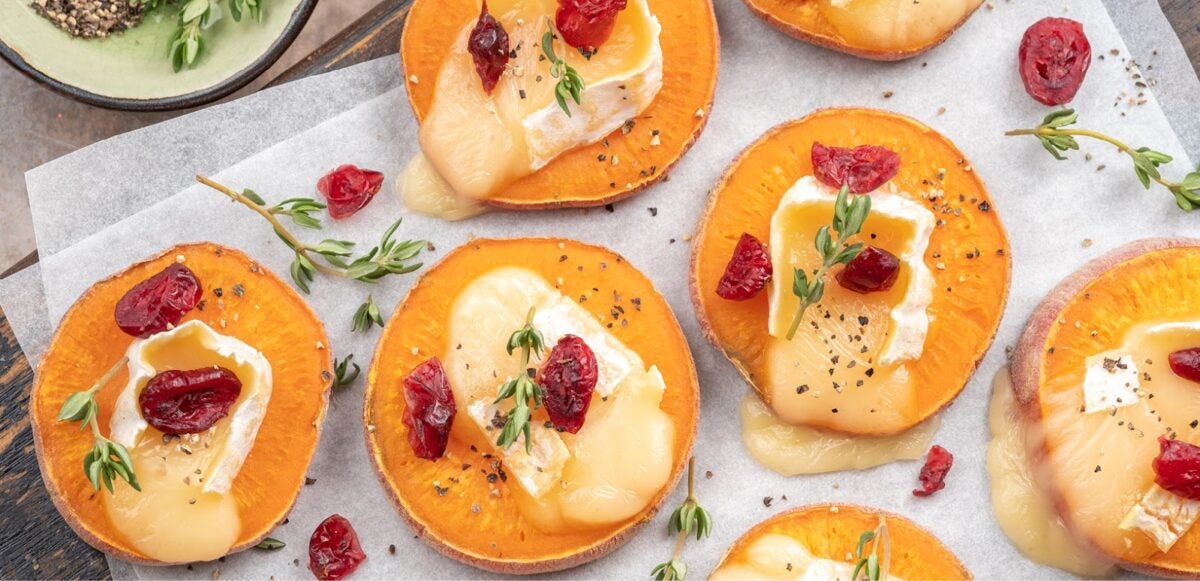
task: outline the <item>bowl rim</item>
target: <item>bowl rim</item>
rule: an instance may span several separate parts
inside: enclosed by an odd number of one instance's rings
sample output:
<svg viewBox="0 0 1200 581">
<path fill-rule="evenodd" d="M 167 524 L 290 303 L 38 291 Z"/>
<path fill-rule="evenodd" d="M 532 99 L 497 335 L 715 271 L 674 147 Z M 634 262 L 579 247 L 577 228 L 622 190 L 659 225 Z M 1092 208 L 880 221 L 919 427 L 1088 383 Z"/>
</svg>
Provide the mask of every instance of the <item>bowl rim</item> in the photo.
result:
<svg viewBox="0 0 1200 581">
<path fill-rule="evenodd" d="M 84 103 L 108 109 L 131 111 L 163 111 L 185 109 L 207 104 L 222 98 L 240 89 L 262 74 L 278 60 L 289 47 L 304 27 L 316 6 L 318 0 L 299 0 L 288 22 L 269 47 L 249 65 L 213 85 L 184 94 L 148 99 L 106 96 L 86 90 L 48 75 L 30 64 L 16 51 L 0 38 L 0 56 L 15 68 L 40 84 L 60 94 Z"/>
</svg>

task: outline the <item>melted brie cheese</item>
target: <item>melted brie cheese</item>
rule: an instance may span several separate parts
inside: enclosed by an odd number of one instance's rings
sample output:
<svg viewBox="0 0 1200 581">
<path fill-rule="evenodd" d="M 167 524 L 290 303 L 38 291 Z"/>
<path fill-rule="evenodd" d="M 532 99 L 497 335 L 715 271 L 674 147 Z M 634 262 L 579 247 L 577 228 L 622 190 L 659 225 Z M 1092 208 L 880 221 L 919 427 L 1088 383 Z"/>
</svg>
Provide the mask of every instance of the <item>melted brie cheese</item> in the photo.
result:
<svg viewBox="0 0 1200 581">
<path fill-rule="evenodd" d="M 192 320 L 173 329 L 133 342 L 128 349 L 129 381 L 117 399 L 110 423 L 111 438 L 129 449 L 142 491 L 116 485 L 113 495 L 101 495 L 110 521 L 137 549 L 152 559 L 176 563 L 212 560 L 226 554 L 238 538 L 241 529 L 238 508 L 230 488 L 254 442 L 269 402 L 272 386 L 271 366 L 262 354 L 240 340 L 220 334 L 201 321 Z M 168 437 L 150 426 L 141 415 L 138 396 L 149 380 L 162 371 L 195 369 L 217 365 L 235 372 L 243 387 L 228 416 L 201 433 Z"/>
<path fill-rule="evenodd" d="M 644 0 L 632 0 L 618 15 L 612 35 L 590 60 L 560 41 L 555 43 L 555 54 L 576 69 L 585 81 L 579 105 L 568 99 L 569 117 L 560 107 L 553 94 L 557 80 L 550 75 L 550 61 L 543 56 L 540 41 L 557 7 L 555 0 L 491 0 L 487 9 L 506 28 L 515 56 L 491 94 L 485 93 L 466 47 L 475 19 L 465 23 L 438 76 L 432 107 L 420 126 L 420 146 L 432 165 L 458 195 L 474 199 L 488 198 L 518 179 L 537 170 L 565 152 L 598 141 L 650 106 L 662 85 L 662 51 L 659 39 L 661 27 Z"/>
<path fill-rule="evenodd" d="M 916 359 L 922 353 L 929 323 L 927 310 L 933 295 L 933 275 L 924 262 L 924 257 L 935 222 L 933 214 L 923 206 L 899 194 L 879 190 L 871 193 L 871 211 L 868 221 L 878 221 L 881 217 L 911 224 L 912 233 L 901 247 L 884 248 L 896 255 L 908 276 L 897 282 L 903 295 L 890 309 L 891 324 L 890 337 L 880 356 L 879 362 L 885 366 L 899 361 Z M 801 227 L 815 211 L 827 220 L 832 214 L 837 191 L 824 185 L 810 175 L 797 181 L 784 195 L 772 217 L 770 231 L 771 258 L 775 273 L 786 274 L 797 268 L 809 269 L 815 263 L 804 261 L 813 245 L 811 232 Z M 792 292 L 792 277 L 779 275 L 772 278 L 769 294 L 769 331 L 772 337 L 785 338 L 799 300 Z M 830 293 L 837 282 L 829 280 L 825 292 Z"/>
<path fill-rule="evenodd" d="M 1139 530 L 1152 539 L 1158 549 L 1163 552 L 1169 551 L 1175 544 L 1195 523 L 1200 516 L 1200 501 L 1185 498 L 1172 493 L 1155 484 L 1151 486 L 1144 496 L 1131 508 L 1120 525 L 1121 530 Z"/>
<path fill-rule="evenodd" d="M 847 562 L 814 557 L 805 545 L 793 537 L 777 533 L 767 533 L 755 540 L 745 551 L 745 556 L 738 561 L 725 564 L 711 574 L 708 581 L 744 581 L 767 580 L 794 581 L 853 581 L 854 564 Z M 887 579 L 894 581 L 904 581 L 895 575 L 888 575 Z"/>
<path fill-rule="evenodd" d="M 749 393 L 743 399 L 741 405 L 742 442 L 754 459 L 771 470 L 787 476 L 865 469 L 899 460 L 918 459 L 925 455 L 940 424 L 936 416 L 898 435 L 873 437 L 848 435 L 805 426 L 788 424 L 777 418 L 755 393 Z"/>
<path fill-rule="evenodd" d="M 553 531 L 608 524 L 636 516 L 665 485 L 673 465 L 674 423 L 659 407 L 666 385 L 656 366 L 646 366 L 639 355 L 610 333 L 594 315 L 563 295 L 533 271 L 506 266 L 477 277 L 459 293 L 452 310 L 445 368 L 459 409 L 467 409 L 472 422 L 456 423 L 454 429 L 480 429 L 519 486 L 512 489 L 522 512 L 542 529 Z M 523 435 L 511 448 L 500 450 L 494 443 L 503 424 L 503 415 L 514 407 L 512 399 L 493 404 L 498 388 L 518 371 L 521 353 L 507 354 L 504 339 L 523 325 L 530 307 L 536 307 L 534 324 L 543 334 L 548 350 L 567 332 L 582 337 L 596 355 L 599 378 L 583 427 L 574 435 L 547 428 L 545 409 L 533 410 L 531 452 L 525 452 Z"/>
<path fill-rule="evenodd" d="M 848 44 L 878 51 L 903 51 L 927 45 L 936 41 L 955 27 L 960 21 L 981 4 L 983 0 L 939 0 L 935 2 L 926 2 L 910 0 L 830 0 L 825 3 L 817 3 L 822 16 Z"/>
</svg>

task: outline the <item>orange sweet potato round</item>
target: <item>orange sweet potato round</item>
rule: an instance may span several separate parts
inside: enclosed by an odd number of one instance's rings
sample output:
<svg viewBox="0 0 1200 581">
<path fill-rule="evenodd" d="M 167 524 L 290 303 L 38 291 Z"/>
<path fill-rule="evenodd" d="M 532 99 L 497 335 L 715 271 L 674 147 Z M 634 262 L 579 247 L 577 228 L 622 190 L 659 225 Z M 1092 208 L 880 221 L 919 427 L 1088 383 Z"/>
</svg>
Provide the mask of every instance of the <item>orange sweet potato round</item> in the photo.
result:
<svg viewBox="0 0 1200 581">
<path fill-rule="evenodd" d="M 676 483 L 690 454 L 699 413 L 698 379 L 687 343 L 668 304 L 643 274 L 611 250 L 565 239 L 527 238 L 506 240 L 477 239 L 454 250 L 421 277 L 387 323 L 369 372 L 363 411 L 368 453 L 384 486 L 403 518 L 424 541 L 446 556 L 489 571 L 520 574 L 541 573 L 569 568 L 598 558 L 617 548 L 652 517 Z M 605 306 L 596 316 L 608 320 L 616 299 L 628 323 L 613 324 L 610 331 L 648 364 L 658 365 L 667 385 L 660 407 L 675 422 L 674 463 L 668 482 L 641 513 L 625 521 L 602 528 L 556 533 L 541 532 L 520 512 L 508 489 L 517 483 L 499 479 L 492 486 L 479 469 L 486 461 L 481 455 L 491 449 L 489 440 L 478 430 L 454 430 L 444 457 L 432 462 L 417 457 L 410 446 L 402 419 L 405 405 L 401 387 L 403 378 L 416 366 L 433 355 L 446 360 L 450 312 L 459 291 L 473 279 L 503 265 L 531 269 L 557 285 L 569 297 L 591 297 Z M 451 494 L 439 495 L 432 482 L 452 487 Z M 460 402 L 456 424 L 469 421 Z M 490 486 L 498 487 L 499 497 L 490 494 Z M 474 470 L 463 470 L 464 463 L 474 465 Z"/>
<path fill-rule="evenodd" d="M 749 301 L 728 301 L 714 292 L 740 236 L 745 232 L 769 242 L 771 217 L 786 191 L 801 177 L 813 175 L 810 153 L 814 141 L 830 146 L 881 145 L 899 153 L 902 165 L 891 183 L 910 198 L 931 209 L 937 219 L 924 260 L 934 277 L 933 298 L 927 310 L 930 322 L 921 357 L 906 363 L 914 388 L 909 404 L 884 419 L 883 413 L 872 422 L 854 421 L 835 407 L 839 392 L 820 411 L 812 410 L 810 425 L 852 434 L 888 435 L 902 432 L 938 412 L 960 393 L 993 339 L 1007 298 L 1011 265 L 1008 240 L 988 191 L 963 154 L 946 138 L 909 117 L 871 109 L 839 108 L 819 110 L 804 118 L 777 126 L 747 148 L 733 163 L 715 187 L 693 242 L 691 290 L 699 321 L 708 339 L 724 352 L 770 406 L 769 390 L 764 388 L 769 342 L 778 340 L 768 334 L 768 294 L 765 290 Z M 831 275 L 827 284 L 836 285 Z"/>
<path fill-rule="evenodd" d="M 1195 398 L 1185 393 L 1159 405 L 1172 394 L 1163 393 L 1162 383 L 1151 379 L 1172 372 L 1159 361 L 1137 357 L 1145 392 L 1161 396 L 1142 411 L 1138 404 L 1108 413 L 1087 414 L 1080 412 L 1085 359 L 1120 347 L 1132 327 L 1145 323 L 1190 322 L 1200 320 L 1200 295 L 1195 284 L 1200 275 L 1200 239 L 1156 238 L 1129 243 L 1087 263 L 1052 289 L 1031 315 L 1012 359 L 1013 392 L 1019 408 L 1043 440 L 1030 457 L 1066 523 L 1084 540 L 1124 568 L 1157 576 L 1193 578 L 1200 574 L 1200 529 L 1193 526 L 1164 554 L 1141 531 L 1120 531 L 1117 525 L 1155 478 L 1150 462 L 1158 453 L 1157 435 L 1167 433 L 1196 444 L 1196 429 L 1188 423 L 1200 414 Z M 1106 490 L 1099 502 L 1093 502 L 1092 482 Z"/>
<path fill-rule="evenodd" d="M 829 49 L 873 60 L 892 61 L 907 59 L 930 50 L 944 41 L 982 4 L 982 0 L 943 0 L 932 3 L 933 16 L 905 13 L 924 9 L 920 3 L 907 0 L 857 0 L 847 3 L 839 3 L 832 0 L 743 0 L 750 10 L 776 28 L 793 37 Z"/>
<path fill-rule="evenodd" d="M 665 177 L 699 136 L 707 121 L 715 91 L 719 61 L 719 37 L 711 0 L 649 0 L 649 7 L 662 26 L 660 39 L 663 55 L 663 84 L 653 104 L 643 112 L 634 131 L 616 130 L 601 142 L 564 153 L 542 168 L 510 185 L 507 190 L 483 201 L 488 205 L 515 210 L 600 206 L 626 198 Z M 479 0 L 415 0 L 408 13 L 400 48 L 408 99 L 419 122 L 430 110 L 439 69 L 463 25 L 479 17 Z"/>
<path fill-rule="evenodd" d="M 109 520 L 99 492 L 94 491 L 81 467 L 81 460 L 93 445 L 92 434 L 74 422 L 57 422 L 58 411 L 70 393 L 86 390 L 123 356 L 133 339 L 117 327 L 113 319 L 114 305 L 130 288 L 181 258 L 203 284 L 205 309 L 194 308 L 183 321 L 198 320 L 259 350 L 271 364 L 275 388 L 253 446 L 232 485 L 242 529 L 230 553 L 253 547 L 287 516 L 303 484 L 309 462 L 317 444 L 328 401 L 332 363 L 324 326 L 305 302 L 288 284 L 240 251 L 210 243 L 197 243 L 173 247 L 91 286 L 65 314 L 39 366 L 31 396 L 30 415 L 40 468 L 51 499 L 68 524 L 89 544 L 120 559 L 140 564 L 161 565 L 132 546 Z M 124 366 L 97 394 L 100 428 L 106 435 L 115 401 L 129 378 Z M 223 298 L 217 299 L 214 289 L 222 289 Z"/>
<path fill-rule="evenodd" d="M 972 579 L 971 575 L 957 557 L 931 533 L 905 517 L 878 509 L 846 504 L 814 504 L 780 513 L 754 526 L 735 542 L 718 564 L 717 568 L 746 559 L 746 550 L 763 535 L 776 534 L 790 536 L 805 546 L 814 557 L 852 563 L 847 557 L 855 555 L 858 541 L 862 533 L 875 530 L 882 518 L 886 524 L 890 541 L 891 555 L 889 574 L 905 579 L 937 579 L 941 580 Z"/>
</svg>

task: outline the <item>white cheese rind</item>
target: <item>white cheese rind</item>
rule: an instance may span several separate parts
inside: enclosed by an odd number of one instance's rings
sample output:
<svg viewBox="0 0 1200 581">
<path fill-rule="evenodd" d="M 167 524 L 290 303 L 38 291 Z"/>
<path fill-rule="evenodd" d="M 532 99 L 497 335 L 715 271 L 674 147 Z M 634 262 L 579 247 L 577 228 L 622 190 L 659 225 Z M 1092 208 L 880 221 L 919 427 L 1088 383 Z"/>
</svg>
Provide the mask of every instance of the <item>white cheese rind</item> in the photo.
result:
<svg viewBox="0 0 1200 581">
<path fill-rule="evenodd" d="M 631 2 L 630 8 L 640 9 L 643 17 L 650 23 L 653 39 L 649 52 L 630 74 L 599 79 L 587 79 L 579 104 L 566 100 L 572 115 L 567 116 L 555 101 L 527 116 L 522 122 L 526 131 L 533 171 L 543 167 L 559 155 L 577 147 L 597 142 L 649 107 L 662 87 L 663 56 L 660 40 L 661 26 L 656 17 L 652 15 L 646 2 Z"/>
<path fill-rule="evenodd" d="M 902 249 L 887 248 L 911 271 L 908 287 L 900 304 L 896 305 L 890 312 L 891 325 L 890 338 L 879 358 L 880 364 L 885 365 L 918 358 L 923 351 L 929 325 L 928 308 L 933 299 L 934 277 L 923 259 L 937 219 L 927 208 L 901 194 L 881 188 L 871 193 L 871 214 L 886 216 L 914 224 L 914 235 Z M 792 294 L 792 277 L 780 274 L 792 272 L 787 253 L 785 220 L 789 209 L 815 204 L 830 205 L 837 196 L 837 191 L 824 185 L 811 175 L 800 178 L 785 194 L 772 215 L 770 248 L 772 264 L 776 273 L 772 280 L 769 292 L 770 313 L 769 332 L 773 337 L 785 337 L 792 313 L 781 313 L 778 305 L 783 297 Z"/>
<path fill-rule="evenodd" d="M 1085 413 L 1107 412 L 1137 403 L 1139 399 L 1138 392 L 1140 388 L 1139 371 L 1132 355 L 1125 353 L 1107 353 L 1090 357 L 1085 361 L 1086 368 L 1083 387 Z"/>
<path fill-rule="evenodd" d="M 1155 484 L 1147 492 L 1139 502 L 1129 511 L 1120 525 L 1121 530 L 1139 530 L 1151 539 L 1160 551 L 1167 552 L 1194 524 L 1200 516 L 1200 501 L 1188 499 L 1174 494 Z"/>
<path fill-rule="evenodd" d="M 201 348 L 253 369 L 252 377 L 239 377 L 242 381 L 242 392 L 227 418 L 228 426 L 224 447 L 206 471 L 203 492 L 227 493 L 252 446 L 267 409 L 272 389 L 272 373 L 270 364 L 260 352 L 236 338 L 220 334 L 199 320 L 193 320 L 174 328 L 131 343 L 127 351 L 129 380 L 116 401 L 110 421 L 110 439 L 128 448 L 133 448 L 149 425 L 142 416 L 138 400 L 142 388 L 158 373 L 168 369 L 159 369 L 146 356 L 148 349 L 162 343 L 171 343 L 187 337 L 198 341 Z"/>
<path fill-rule="evenodd" d="M 541 423 L 531 422 L 531 441 L 529 454 L 525 450 L 525 437 L 522 433 L 508 449 L 498 449 L 503 456 L 507 472 L 513 475 L 531 496 L 537 498 L 548 492 L 558 479 L 570 455 L 559 434 L 552 428 L 547 428 Z M 468 405 L 468 415 L 479 425 L 485 428 L 485 432 L 493 436 L 498 435 L 500 428 L 492 427 L 492 420 L 498 414 L 505 414 L 513 408 L 511 402 L 506 402 L 506 410 L 496 404 L 485 400 L 476 400 Z"/>
</svg>

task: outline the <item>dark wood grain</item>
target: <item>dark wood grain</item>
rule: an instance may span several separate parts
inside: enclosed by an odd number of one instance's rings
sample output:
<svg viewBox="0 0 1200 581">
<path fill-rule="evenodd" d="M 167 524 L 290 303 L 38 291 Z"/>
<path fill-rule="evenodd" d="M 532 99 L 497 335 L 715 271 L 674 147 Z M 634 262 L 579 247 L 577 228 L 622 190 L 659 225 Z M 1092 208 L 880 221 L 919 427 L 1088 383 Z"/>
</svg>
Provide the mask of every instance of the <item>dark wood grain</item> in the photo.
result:
<svg viewBox="0 0 1200 581">
<path fill-rule="evenodd" d="M 0 309 L 0 508 L 0 578 L 102 578 L 110 576 L 103 556 L 79 540 L 60 517 L 47 496 L 37 467 L 27 413 L 28 396 L 33 376 L 27 360 L 18 348 L 7 320 Z M 393 0 L 382 3 L 306 58 L 270 82 L 277 84 L 386 56 L 396 54 L 410 0 Z M 1194 67 L 1200 72 L 1200 3 L 1196 0 L 1159 0 L 1163 10 L 1179 35 Z M 0 278 L 37 261 L 35 252 Z"/>
</svg>

